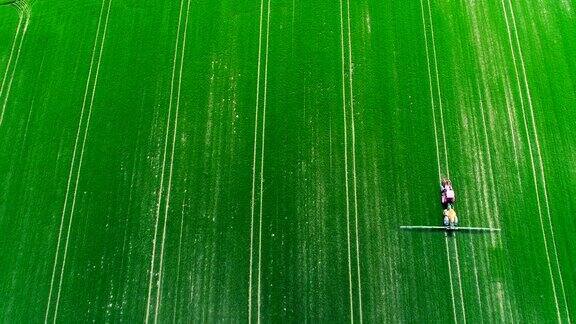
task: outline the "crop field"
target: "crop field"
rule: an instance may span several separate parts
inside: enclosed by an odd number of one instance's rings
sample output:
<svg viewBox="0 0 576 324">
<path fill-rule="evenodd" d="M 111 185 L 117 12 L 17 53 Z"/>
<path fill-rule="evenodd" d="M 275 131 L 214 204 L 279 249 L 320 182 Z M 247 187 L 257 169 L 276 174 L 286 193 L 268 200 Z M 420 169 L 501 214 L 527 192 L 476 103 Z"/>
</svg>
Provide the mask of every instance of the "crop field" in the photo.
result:
<svg viewBox="0 0 576 324">
<path fill-rule="evenodd" d="M 575 0 L 193 0 L 151 1 L 126 0 L 0 1 L 0 323 L 141 322 L 265 322 L 386 323 L 471 322 L 570 323 L 576 320 L 576 6 Z M 454 185 L 460 226 L 501 228 L 501 232 L 446 232 L 442 230 L 401 230 L 400 225 L 442 225 L 439 180 L 449 176 Z"/>
</svg>

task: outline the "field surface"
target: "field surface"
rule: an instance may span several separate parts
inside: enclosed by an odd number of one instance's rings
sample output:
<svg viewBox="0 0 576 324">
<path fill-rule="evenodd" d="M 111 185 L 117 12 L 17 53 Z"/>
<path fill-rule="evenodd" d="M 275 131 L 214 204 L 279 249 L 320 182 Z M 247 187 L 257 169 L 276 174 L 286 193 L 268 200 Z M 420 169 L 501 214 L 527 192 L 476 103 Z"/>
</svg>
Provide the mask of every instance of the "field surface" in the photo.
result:
<svg viewBox="0 0 576 324">
<path fill-rule="evenodd" d="M 0 4 L 0 322 L 336 322 L 375 323 L 474 322 L 569 323 L 576 320 L 576 89 L 576 2 L 569 0 L 354 0 L 185 0 L 163 1 L 114 0 L 17 2 Z M 439 178 L 450 177 L 455 185 L 460 226 L 498 227 L 499 234 L 400 230 L 401 225 L 440 225 Z"/>
</svg>

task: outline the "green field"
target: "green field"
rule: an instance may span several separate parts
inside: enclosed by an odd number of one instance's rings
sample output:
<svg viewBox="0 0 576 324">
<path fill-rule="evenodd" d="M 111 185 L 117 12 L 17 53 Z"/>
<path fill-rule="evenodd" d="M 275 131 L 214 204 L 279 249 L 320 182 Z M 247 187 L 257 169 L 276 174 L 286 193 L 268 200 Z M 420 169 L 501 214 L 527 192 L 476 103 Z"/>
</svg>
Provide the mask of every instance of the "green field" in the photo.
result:
<svg viewBox="0 0 576 324">
<path fill-rule="evenodd" d="M 576 129 L 576 3 L 572 0 L 377 0 L 184 0 L 162 1 L 114 0 L 17 2 L 0 6 L 0 323 L 63 322 L 350 322 L 383 323 L 472 322 L 571 323 L 576 317 Z M 460 226 L 499 227 L 499 234 L 400 230 L 400 225 L 440 225 L 439 178 L 449 176 L 455 185 Z"/>
</svg>

